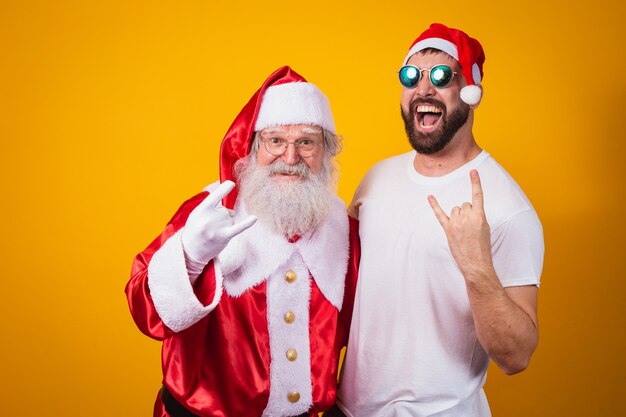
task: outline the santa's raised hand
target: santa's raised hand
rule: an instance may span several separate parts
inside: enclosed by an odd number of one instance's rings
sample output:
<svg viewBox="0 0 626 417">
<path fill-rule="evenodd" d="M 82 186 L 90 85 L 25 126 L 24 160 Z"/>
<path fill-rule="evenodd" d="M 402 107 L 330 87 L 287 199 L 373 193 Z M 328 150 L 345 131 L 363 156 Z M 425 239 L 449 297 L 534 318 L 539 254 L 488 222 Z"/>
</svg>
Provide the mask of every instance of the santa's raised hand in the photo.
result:
<svg viewBox="0 0 626 417">
<path fill-rule="evenodd" d="M 470 170 L 470 177 L 472 192 L 472 203 L 466 202 L 459 206 L 452 207 L 449 217 L 442 209 L 434 196 L 428 196 L 428 200 L 447 237 L 451 253 L 464 276 L 469 279 L 492 268 L 490 228 L 485 215 L 483 201 L 483 191 L 477 170 Z"/>
<path fill-rule="evenodd" d="M 196 207 L 190 214 L 182 232 L 182 242 L 185 253 L 191 260 L 204 265 L 219 254 L 233 237 L 252 226 L 257 220 L 257 216 L 249 216 L 238 223 L 234 223 L 229 210 L 223 207 L 221 202 L 224 197 L 231 192 L 235 185 L 232 181 L 226 181 L 221 184 Z"/>
</svg>

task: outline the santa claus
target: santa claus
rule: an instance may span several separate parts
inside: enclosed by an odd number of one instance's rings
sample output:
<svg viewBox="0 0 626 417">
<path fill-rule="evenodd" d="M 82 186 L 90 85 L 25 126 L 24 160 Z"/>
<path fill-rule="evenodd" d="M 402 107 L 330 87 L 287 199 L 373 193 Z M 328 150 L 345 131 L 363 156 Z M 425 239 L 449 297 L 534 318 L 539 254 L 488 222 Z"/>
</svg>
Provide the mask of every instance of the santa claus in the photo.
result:
<svg viewBox="0 0 626 417">
<path fill-rule="evenodd" d="M 345 205 L 335 196 L 333 157 L 341 150 L 328 100 L 322 92 L 288 67 L 283 67 L 272 74 L 241 111 L 222 142 L 220 161 L 220 180 L 184 203 L 159 236 L 135 258 L 126 291 L 132 316 L 143 333 L 162 342 L 163 385 L 155 405 L 154 416 L 210 416 L 214 417 L 313 416 L 330 408 L 335 401 L 339 351 L 347 342 L 359 256 L 356 222 L 347 216 Z"/>
</svg>

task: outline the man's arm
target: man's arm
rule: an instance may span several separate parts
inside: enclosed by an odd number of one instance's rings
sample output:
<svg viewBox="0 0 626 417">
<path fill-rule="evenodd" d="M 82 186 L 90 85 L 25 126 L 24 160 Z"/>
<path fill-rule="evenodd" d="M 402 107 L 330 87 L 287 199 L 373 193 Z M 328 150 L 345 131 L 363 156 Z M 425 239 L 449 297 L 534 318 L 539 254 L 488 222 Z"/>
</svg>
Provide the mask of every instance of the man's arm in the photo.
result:
<svg viewBox="0 0 626 417">
<path fill-rule="evenodd" d="M 472 186 L 472 204 L 466 202 L 460 207 L 454 207 L 448 217 L 433 196 L 429 196 L 429 202 L 446 234 L 451 252 L 465 279 L 469 299 L 478 339 L 487 353 L 506 374 L 514 374 L 522 371 L 527 367 L 538 340 L 537 303 L 537 286 L 503 287 L 496 274 L 492 259 L 490 235 L 490 229 L 485 216 L 483 204 L 483 194 L 477 170 L 471 170 L 470 175 Z"/>
<path fill-rule="evenodd" d="M 481 344 L 488 354 L 504 372 L 510 375 L 523 371 L 528 365 L 532 354 L 536 348 L 538 339 L 537 304 L 537 287 L 533 285 L 503 288 L 494 272 L 490 276 L 477 274 L 470 277 L 465 276 L 470 304 L 478 338 Z"/>
</svg>

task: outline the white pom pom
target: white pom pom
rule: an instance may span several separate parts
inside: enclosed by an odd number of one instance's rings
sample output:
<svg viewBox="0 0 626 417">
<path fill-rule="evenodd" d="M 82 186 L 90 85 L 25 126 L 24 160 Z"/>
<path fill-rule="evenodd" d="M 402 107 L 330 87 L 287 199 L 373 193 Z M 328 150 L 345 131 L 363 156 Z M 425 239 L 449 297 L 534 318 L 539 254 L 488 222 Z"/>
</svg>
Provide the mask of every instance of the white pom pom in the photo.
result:
<svg viewBox="0 0 626 417">
<path fill-rule="evenodd" d="M 482 92 L 481 88 L 475 85 L 469 85 L 462 88 L 460 92 L 460 96 L 462 101 L 470 105 L 476 105 L 480 102 L 481 98 Z"/>
</svg>

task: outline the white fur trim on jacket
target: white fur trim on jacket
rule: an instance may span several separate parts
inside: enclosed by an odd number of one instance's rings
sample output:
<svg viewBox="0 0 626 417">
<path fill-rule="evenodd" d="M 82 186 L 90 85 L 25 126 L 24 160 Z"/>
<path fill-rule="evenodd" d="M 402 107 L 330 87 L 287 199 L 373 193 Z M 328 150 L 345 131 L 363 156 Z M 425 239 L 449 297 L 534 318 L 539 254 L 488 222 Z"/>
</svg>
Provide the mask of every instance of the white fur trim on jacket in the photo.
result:
<svg viewBox="0 0 626 417">
<path fill-rule="evenodd" d="M 286 265 L 279 268 L 270 275 L 267 282 L 267 314 L 271 357 L 270 366 L 270 393 L 267 405 L 263 413 L 263 417 L 293 415 L 298 415 L 306 412 L 312 404 L 311 362 L 309 331 L 309 310 L 311 287 L 311 279 L 308 269 L 301 256 L 296 252 L 287 260 Z M 288 394 L 296 390 L 300 395 L 300 400 L 292 404 L 288 399 Z M 294 282 L 286 282 L 285 276 L 289 270 L 297 274 Z M 286 312 L 292 312 L 295 318 L 292 323 L 287 323 L 284 318 Z M 287 353 L 292 348 L 296 353 L 296 360 L 288 360 Z"/>
<path fill-rule="evenodd" d="M 236 297 L 248 289 L 262 282 L 281 267 L 289 265 L 288 261 L 295 252 L 300 255 L 324 297 L 340 311 L 343 301 L 345 278 L 349 253 L 349 226 L 347 212 L 344 204 L 340 199 L 335 198 L 327 222 L 314 230 L 305 234 L 296 243 L 289 243 L 285 237 L 274 232 L 260 221 L 242 233 L 234 237 L 218 257 L 224 279 L 224 287 L 228 295 Z M 238 200 L 235 206 L 234 221 L 248 217 L 243 204 Z"/>
<path fill-rule="evenodd" d="M 154 254 L 148 266 L 148 284 L 153 302 L 159 316 L 166 326 L 177 333 L 191 326 L 203 318 L 217 306 L 222 294 L 222 275 L 217 260 L 214 260 L 214 265 L 216 278 L 215 293 L 214 299 L 208 306 L 204 306 L 195 295 L 187 272 L 181 238 L 182 231 L 178 231 L 164 243 L 162 247 Z"/>
</svg>

